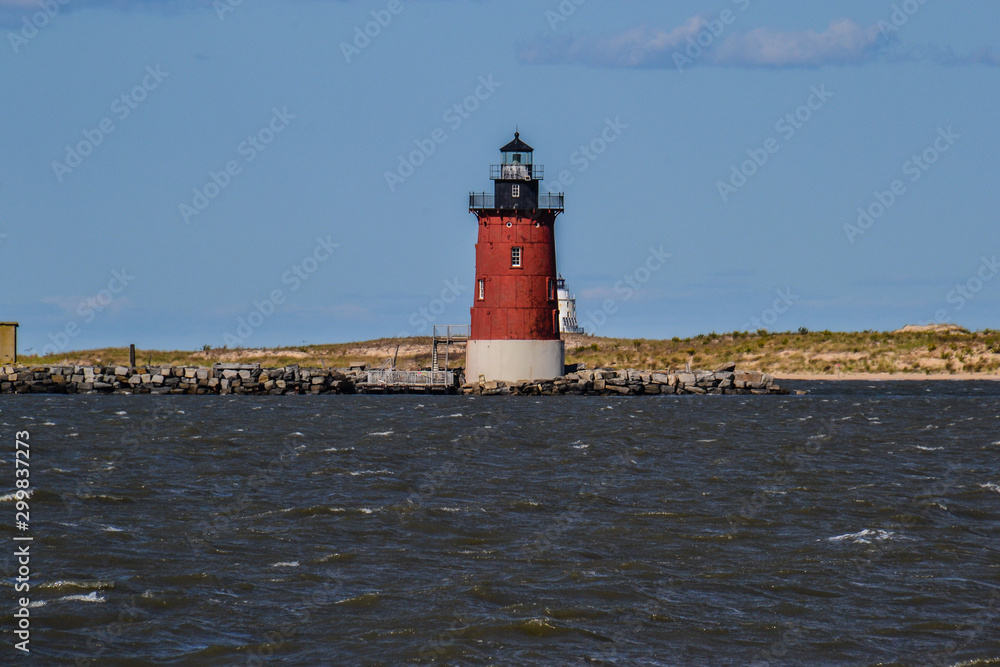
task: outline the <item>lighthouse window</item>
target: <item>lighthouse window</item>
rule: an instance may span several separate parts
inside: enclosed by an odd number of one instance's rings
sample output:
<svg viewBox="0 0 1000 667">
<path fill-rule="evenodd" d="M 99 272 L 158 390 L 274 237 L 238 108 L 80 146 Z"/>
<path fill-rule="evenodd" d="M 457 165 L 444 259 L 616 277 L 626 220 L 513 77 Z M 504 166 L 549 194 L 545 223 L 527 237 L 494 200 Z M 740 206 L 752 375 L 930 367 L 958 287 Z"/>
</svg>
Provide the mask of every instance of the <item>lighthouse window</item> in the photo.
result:
<svg viewBox="0 0 1000 667">
<path fill-rule="evenodd" d="M 512 187 L 512 197 L 515 198 L 519 198 L 520 194 L 520 185 L 515 183 Z"/>
<path fill-rule="evenodd" d="M 485 280 L 481 279 L 478 282 L 478 300 L 485 300 Z"/>
<path fill-rule="evenodd" d="M 512 267 L 517 268 L 522 267 L 522 247 L 513 247 L 511 255 L 512 259 Z"/>
<path fill-rule="evenodd" d="M 555 299 L 555 284 L 553 279 L 549 278 L 547 284 L 548 298 L 550 301 Z"/>
</svg>

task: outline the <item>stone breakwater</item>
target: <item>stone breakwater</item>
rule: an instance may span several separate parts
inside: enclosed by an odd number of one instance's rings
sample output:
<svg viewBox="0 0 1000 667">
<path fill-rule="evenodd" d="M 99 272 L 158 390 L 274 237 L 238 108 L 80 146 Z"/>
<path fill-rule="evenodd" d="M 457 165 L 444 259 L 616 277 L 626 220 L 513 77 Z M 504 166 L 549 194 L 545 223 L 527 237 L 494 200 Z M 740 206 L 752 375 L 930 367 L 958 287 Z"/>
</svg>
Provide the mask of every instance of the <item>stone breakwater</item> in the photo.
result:
<svg viewBox="0 0 1000 667">
<path fill-rule="evenodd" d="M 735 364 L 731 363 L 713 372 L 705 371 L 678 372 L 674 371 L 648 371 L 605 369 L 576 371 L 558 379 L 517 383 L 492 382 L 467 384 L 462 387 L 462 393 L 480 395 L 618 395 L 634 396 L 641 395 L 699 394 L 722 395 L 786 395 L 790 392 L 778 386 L 773 378 L 766 374 L 736 370 Z"/>
<path fill-rule="evenodd" d="M 242 366 L 203 368 L 199 367 L 152 366 L 131 368 L 124 366 L 84 366 L 0 367 L 0 393 L 121 394 L 249 394 L 253 395 L 314 394 L 357 394 L 357 385 L 365 381 L 367 374 L 360 370 L 307 369 L 294 366 L 272 369 L 248 365 Z"/>
<path fill-rule="evenodd" d="M 702 371 L 682 372 L 603 369 L 577 371 L 556 379 L 514 383 L 492 382 L 430 387 L 389 387 L 367 384 L 368 372 L 361 369 L 323 369 L 292 366 L 270 369 L 253 365 L 223 365 L 210 368 L 182 366 L 46 366 L 36 367 L 0 366 L 0 394 L 93 394 L 276 395 L 383 393 L 399 393 L 405 391 L 427 391 L 473 395 L 601 395 L 734 394 L 789 394 L 777 385 L 771 376 L 755 372 L 737 371 L 732 363 L 712 372 Z"/>
</svg>

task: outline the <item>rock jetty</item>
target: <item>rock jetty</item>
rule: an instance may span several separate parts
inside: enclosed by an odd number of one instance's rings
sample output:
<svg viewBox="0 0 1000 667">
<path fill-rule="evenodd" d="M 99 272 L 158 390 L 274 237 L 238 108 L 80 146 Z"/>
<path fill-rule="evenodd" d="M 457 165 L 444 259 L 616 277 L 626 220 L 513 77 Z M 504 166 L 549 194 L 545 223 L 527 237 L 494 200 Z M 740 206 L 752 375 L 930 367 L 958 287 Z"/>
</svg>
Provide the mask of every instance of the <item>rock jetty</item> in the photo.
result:
<svg viewBox="0 0 1000 667">
<path fill-rule="evenodd" d="M 619 395 L 627 396 L 685 394 L 699 395 L 764 395 L 771 394 L 786 395 L 790 392 L 778 386 L 770 375 L 755 372 L 737 371 L 734 362 L 713 371 L 649 371 L 608 369 L 582 370 L 551 380 L 511 382 L 491 382 L 467 384 L 462 387 L 462 393 L 480 395 Z"/>
<path fill-rule="evenodd" d="M 30 367 L 0 366 L 0 394 L 163 394 L 186 395 L 305 395 L 375 393 L 396 393 L 419 390 L 415 387 L 387 387 L 368 384 L 368 372 L 362 368 L 340 369 L 301 368 L 296 366 L 268 369 L 255 364 L 243 365 L 227 364 L 210 368 L 182 366 L 83 366 L 75 365 Z M 487 396 L 496 395 L 622 395 L 627 396 L 681 394 L 789 394 L 765 374 L 735 370 L 735 364 L 729 364 L 715 371 L 648 371 L 607 369 L 581 370 L 550 380 L 458 384 L 463 380 L 459 372 L 455 385 L 427 387 L 425 391 Z"/>
<path fill-rule="evenodd" d="M 0 393 L 121 394 L 240 394 L 263 395 L 304 394 L 357 394 L 357 385 L 365 381 L 367 372 L 359 369 L 308 369 L 295 366 L 267 369 L 253 365 L 220 365 L 210 368 L 179 366 L 145 366 L 132 368 L 125 366 L 84 366 L 0 367 Z"/>
</svg>

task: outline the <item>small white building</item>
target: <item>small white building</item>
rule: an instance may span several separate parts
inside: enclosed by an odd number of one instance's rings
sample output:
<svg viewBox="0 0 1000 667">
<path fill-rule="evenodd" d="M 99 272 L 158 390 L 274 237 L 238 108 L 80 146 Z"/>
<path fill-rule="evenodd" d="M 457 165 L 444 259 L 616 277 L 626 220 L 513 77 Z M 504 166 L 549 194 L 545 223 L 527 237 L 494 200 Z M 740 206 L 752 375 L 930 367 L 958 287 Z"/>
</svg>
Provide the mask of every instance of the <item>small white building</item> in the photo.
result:
<svg viewBox="0 0 1000 667">
<path fill-rule="evenodd" d="M 584 329 L 578 325 L 576 311 L 576 303 L 575 296 L 571 296 L 566 286 L 566 280 L 560 275 L 557 282 L 557 290 L 560 328 L 560 333 L 568 333 L 581 334 L 585 333 Z"/>
</svg>

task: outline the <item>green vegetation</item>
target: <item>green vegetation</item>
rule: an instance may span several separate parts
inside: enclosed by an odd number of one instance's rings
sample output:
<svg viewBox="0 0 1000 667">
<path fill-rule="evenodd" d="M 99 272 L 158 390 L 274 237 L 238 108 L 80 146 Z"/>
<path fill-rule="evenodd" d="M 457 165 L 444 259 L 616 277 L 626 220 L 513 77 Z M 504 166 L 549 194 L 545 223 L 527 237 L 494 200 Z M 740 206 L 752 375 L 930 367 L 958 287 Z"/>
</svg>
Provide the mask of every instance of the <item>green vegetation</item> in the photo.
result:
<svg viewBox="0 0 1000 667">
<path fill-rule="evenodd" d="M 576 335 L 566 336 L 567 363 L 586 363 L 589 368 L 604 367 L 658 369 L 682 369 L 688 363 L 697 368 L 714 368 L 735 360 L 740 368 L 778 374 L 910 373 L 915 374 L 1000 374 L 1000 332 L 993 330 L 970 332 L 954 327 L 941 326 L 928 330 L 885 332 L 813 332 L 803 328 L 795 332 L 736 332 L 666 340 L 601 338 Z M 430 337 L 416 338 L 393 338 L 364 342 L 267 349 L 218 349 L 205 345 L 201 351 L 163 351 L 137 350 L 137 364 L 206 365 L 217 363 L 260 363 L 266 366 L 300 365 L 314 367 L 345 367 L 356 361 L 378 366 L 398 354 L 397 366 L 404 369 L 426 368 L 431 364 Z M 73 364 L 127 364 L 128 348 L 105 348 L 44 357 L 20 357 L 19 362 L 26 365 Z M 460 347 L 451 349 L 448 366 L 457 367 L 464 365 L 464 350 Z"/>
</svg>

